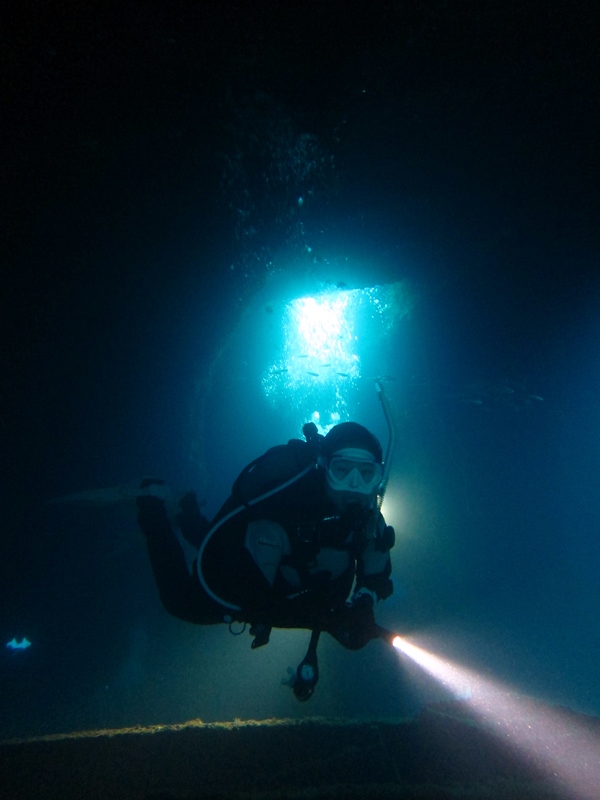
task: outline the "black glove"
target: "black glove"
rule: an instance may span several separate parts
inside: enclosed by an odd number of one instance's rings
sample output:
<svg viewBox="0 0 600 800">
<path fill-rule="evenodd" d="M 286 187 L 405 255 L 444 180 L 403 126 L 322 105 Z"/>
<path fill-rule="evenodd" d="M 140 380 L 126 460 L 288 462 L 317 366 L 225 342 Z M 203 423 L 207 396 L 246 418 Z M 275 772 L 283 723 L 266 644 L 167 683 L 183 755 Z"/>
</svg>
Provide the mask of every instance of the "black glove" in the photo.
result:
<svg viewBox="0 0 600 800">
<path fill-rule="evenodd" d="M 256 649 L 269 643 L 271 631 L 274 625 L 278 627 L 274 620 L 276 609 L 273 598 L 272 593 L 261 596 L 259 595 L 253 604 L 248 606 L 242 611 L 241 618 L 250 625 L 249 634 L 254 637 L 251 646 L 252 649 Z"/>
<path fill-rule="evenodd" d="M 256 649 L 269 643 L 272 626 L 268 624 L 259 622 L 251 625 L 249 633 L 254 637 L 251 645 L 251 649 Z"/>
<path fill-rule="evenodd" d="M 351 650 L 357 650 L 362 648 L 370 641 L 380 635 L 375 622 L 372 597 L 364 594 L 352 604 L 348 605 L 337 617 L 329 632 L 341 645 Z"/>
</svg>

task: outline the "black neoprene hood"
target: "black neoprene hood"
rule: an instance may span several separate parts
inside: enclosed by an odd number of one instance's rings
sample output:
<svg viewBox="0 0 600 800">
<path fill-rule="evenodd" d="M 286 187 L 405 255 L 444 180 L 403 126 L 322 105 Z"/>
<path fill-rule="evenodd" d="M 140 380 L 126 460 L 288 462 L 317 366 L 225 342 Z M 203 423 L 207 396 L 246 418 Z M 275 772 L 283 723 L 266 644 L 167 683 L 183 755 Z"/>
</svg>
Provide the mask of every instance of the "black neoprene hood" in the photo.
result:
<svg viewBox="0 0 600 800">
<path fill-rule="evenodd" d="M 376 436 L 363 426 L 357 423 L 351 422 L 345 422 L 337 425 L 328 432 L 323 442 L 322 451 L 328 461 L 335 452 L 347 448 L 357 448 L 365 450 L 371 453 L 380 465 L 382 462 L 382 448 Z"/>
</svg>

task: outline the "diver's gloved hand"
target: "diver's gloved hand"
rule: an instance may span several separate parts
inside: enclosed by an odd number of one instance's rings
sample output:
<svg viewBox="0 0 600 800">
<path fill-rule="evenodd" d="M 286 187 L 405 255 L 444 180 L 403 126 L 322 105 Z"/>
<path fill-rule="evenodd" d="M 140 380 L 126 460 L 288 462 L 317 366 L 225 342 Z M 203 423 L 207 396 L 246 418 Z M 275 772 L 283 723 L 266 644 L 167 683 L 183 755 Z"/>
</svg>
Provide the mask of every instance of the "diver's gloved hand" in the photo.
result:
<svg viewBox="0 0 600 800">
<path fill-rule="evenodd" d="M 272 626 L 265 623 L 253 623 L 250 628 L 250 633 L 254 638 L 251 645 L 251 649 L 256 649 L 269 643 Z"/>
<path fill-rule="evenodd" d="M 271 586 L 246 550 L 246 561 L 243 565 L 243 569 L 238 569 L 237 582 L 240 589 L 240 593 L 253 598 L 247 604 L 242 612 L 241 618 L 250 625 L 250 634 L 254 637 L 251 647 L 255 649 L 268 644 L 270 635 L 276 615 L 279 599 Z"/>
<path fill-rule="evenodd" d="M 359 650 L 374 638 L 379 636 L 374 616 L 374 600 L 370 593 L 366 592 L 354 598 L 338 616 L 335 623 L 329 631 L 332 636 L 343 646 L 351 650 Z"/>
</svg>

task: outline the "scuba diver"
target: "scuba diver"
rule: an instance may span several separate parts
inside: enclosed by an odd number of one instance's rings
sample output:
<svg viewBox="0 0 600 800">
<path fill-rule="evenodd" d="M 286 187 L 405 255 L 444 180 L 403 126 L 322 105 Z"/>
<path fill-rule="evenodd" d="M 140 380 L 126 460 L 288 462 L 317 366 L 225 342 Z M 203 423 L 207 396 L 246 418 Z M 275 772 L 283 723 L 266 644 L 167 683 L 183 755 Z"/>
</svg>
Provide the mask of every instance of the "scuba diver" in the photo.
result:
<svg viewBox="0 0 600 800">
<path fill-rule="evenodd" d="M 336 425 L 323 437 L 312 422 L 302 428 L 306 440 L 292 439 L 285 445 L 275 446 L 245 468 L 234 483 L 231 495 L 210 523 L 202 514 L 195 495 L 189 492 L 180 499 L 176 520 L 184 538 L 199 550 L 191 570 L 169 520 L 164 500 L 167 488 L 161 480 L 144 479 L 137 500 L 139 525 L 146 538 L 151 565 L 164 608 L 176 617 L 197 624 L 228 623 L 232 631 L 239 622 L 243 630 L 249 624 L 253 650 L 268 643 L 272 628 L 299 628 L 311 630 L 309 649 L 289 683 L 300 701 L 311 698 L 318 680 L 317 645 L 321 632 L 327 632 L 347 649 L 360 649 L 383 632 L 374 619 L 374 604 L 392 595 L 390 550 L 394 543 L 394 530 L 385 524 L 380 508 L 389 470 L 392 435 L 384 466 L 380 442 L 368 429 L 352 421 Z M 386 409 L 382 390 L 380 396 Z"/>
</svg>

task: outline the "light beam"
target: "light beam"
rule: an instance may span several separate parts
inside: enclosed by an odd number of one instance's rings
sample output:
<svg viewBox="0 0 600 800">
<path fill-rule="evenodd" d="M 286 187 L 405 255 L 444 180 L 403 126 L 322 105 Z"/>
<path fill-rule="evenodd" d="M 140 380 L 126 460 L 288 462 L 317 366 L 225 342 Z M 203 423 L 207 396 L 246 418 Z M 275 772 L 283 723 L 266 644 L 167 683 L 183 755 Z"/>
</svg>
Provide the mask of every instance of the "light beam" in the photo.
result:
<svg viewBox="0 0 600 800">
<path fill-rule="evenodd" d="M 597 734 L 552 710 L 504 685 L 492 681 L 457 664 L 434 655 L 402 637 L 396 636 L 392 643 L 395 648 L 409 658 L 450 691 L 454 696 L 465 700 L 485 726 L 502 740 L 510 742 L 528 762 L 536 766 L 572 800 L 598 800 L 600 788 L 600 741 Z"/>
</svg>

